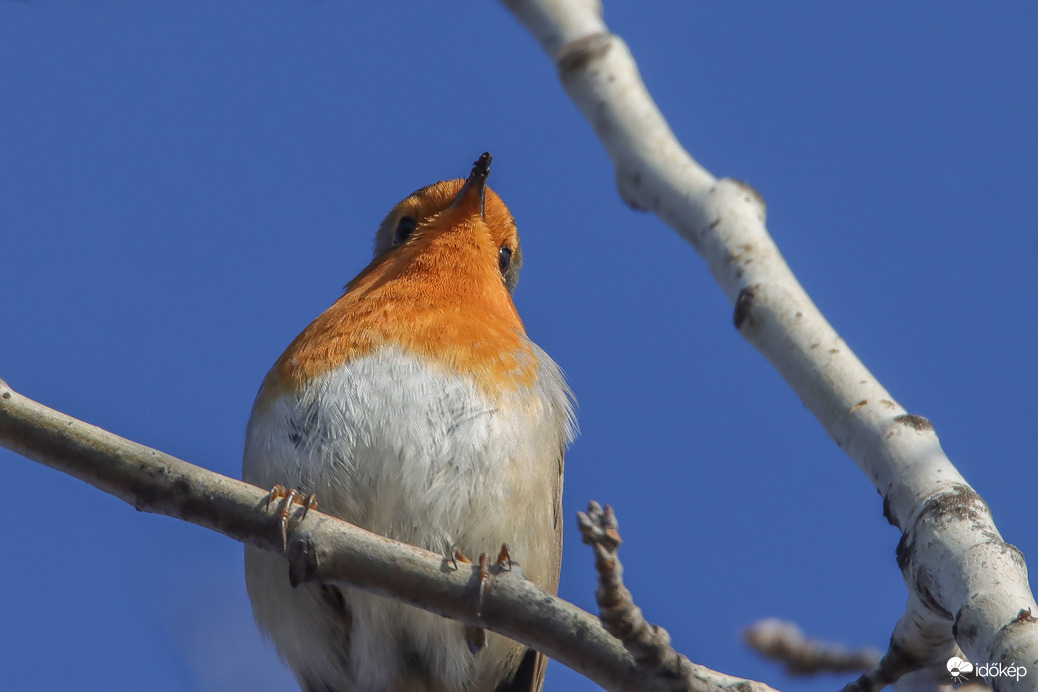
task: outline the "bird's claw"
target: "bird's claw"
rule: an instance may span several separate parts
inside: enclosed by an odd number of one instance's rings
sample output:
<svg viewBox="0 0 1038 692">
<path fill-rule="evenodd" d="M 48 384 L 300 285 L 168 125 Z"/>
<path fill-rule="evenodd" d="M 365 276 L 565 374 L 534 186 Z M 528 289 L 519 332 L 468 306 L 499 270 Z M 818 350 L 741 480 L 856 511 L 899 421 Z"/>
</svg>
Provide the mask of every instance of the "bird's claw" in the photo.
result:
<svg viewBox="0 0 1038 692">
<path fill-rule="evenodd" d="M 453 545 L 450 549 L 448 556 L 452 571 L 458 571 L 460 563 L 471 564 L 471 560 L 466 557 L 459 546 Z"/>
<path fill-rule="evenodd" d="M 479 581 L 476 610 L 476 615 L 482 617 L 482 610 L 484 595 L 490 580 L 490 566 L 491 566 L 489 553 L 484 552 L 479 555 Z"/>
<path fill-rule="evenodd" d="M 502 571 L 511 571 L 513 566 L 517 563 L 513 561 L 507 544 L 502 544 L 501 548 L 498 555 L 497 562 Z"/>
<path fill-rule="evenodd" d="M 310 509 L 316 509 L 317 505 L 316 492 L 306 495 L 295 489 L 288 489 L 284 486 L 277 484 L 272 487 L 267 496 L 265 508 L 269 512 L 272 501 L 284 499 L 278 514 L 280 523 L 283 551 L 287 551 L 287 540 L 288 526 L 292 513 L 292 507 L 293 503 L 303 507 L 303 511 L 297 522 L 303 521 Z"/>
<path fill-rule="evenodd" d="M 477 594 L 476 613 L 477 617 L 481 617 L 485 592 L 489 585 L 492 566 L 490 553 L 484 552 L 479 555 L 478 562 L 478 570 L 479 580 Z M 486 634 L 483 628 L 472 626 L 465 626 L 465 639 L 471 653 L 476 654 L 484 648 L 486 641 Z M 507 544 L 502 544 L 495 564 L 503 571 L 510 571 L 516 563 L 512 559 Z M 459 546 L 453 545 L 449 553 L 449 562 L 453 570 L 458 570 L 460 564 L 473 564 L 462 551 Z"/>
</svg>

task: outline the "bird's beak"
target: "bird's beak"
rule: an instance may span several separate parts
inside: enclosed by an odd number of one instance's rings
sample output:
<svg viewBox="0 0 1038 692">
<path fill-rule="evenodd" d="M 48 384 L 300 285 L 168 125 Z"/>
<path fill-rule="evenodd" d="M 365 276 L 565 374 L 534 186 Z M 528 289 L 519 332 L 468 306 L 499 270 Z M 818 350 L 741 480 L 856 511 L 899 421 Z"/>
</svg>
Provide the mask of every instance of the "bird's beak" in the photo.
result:
<svg viewBox="0 0 1038 692">
<path fill-rule="evenodd" d="M 485 203 L 486 181 L 489 174 L 492 157 L 489 152 L 484 152 L 473 165 L 470 175 L 450 205 L 451 209 L 474 204 L 478 199 L 478 205 L 480 216 L 485 216 Z"/>
</svg>

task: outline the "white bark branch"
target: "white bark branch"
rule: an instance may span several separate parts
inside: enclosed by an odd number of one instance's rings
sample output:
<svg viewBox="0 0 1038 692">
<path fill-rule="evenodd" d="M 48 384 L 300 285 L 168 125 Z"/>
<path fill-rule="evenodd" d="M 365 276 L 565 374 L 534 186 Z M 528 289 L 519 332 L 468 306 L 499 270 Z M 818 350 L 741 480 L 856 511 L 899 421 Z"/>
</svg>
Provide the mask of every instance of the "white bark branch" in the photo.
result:
<svg viewBox="0 0 1038 692">
<path fill-rule="evenodd" d="M 765 228 L 765 203 L 752 187 L 736 180 L 714 178 L 681 147 L 646 90 L 627 45 L 604 25 L 598 0 L 502 0 L 541 45 L 556 66 L 564 88 L 593 127 L 612 160 L 621 197 L 634 208 L 653 211 L 696 249 L 734 306 L 734 321 L 741 334 L 772 363 L 834 440 L 856 462 L 883 495 L 885 516 L 904 533 L 897 554 L 909 593 L 906 611 L 894 630 L 889 653 L 880 667 L 887 682 L 910 670 L 944 663 L 960 647 L 973 662 L 1033 663 L 1038 660 L 1038 610 L 1028 584 L 1023 557 L 1017 549 L 1003 541 L 983 500 L 964 480 L 942 450 L 931 423 L 906 411 L 867 370 L 818 310 L 794 276 Z M 1031 689 L 1033 679 L 998 679 L 999 689 Z"/>
<path fill-rule="evenodd" d="M 311 509 L 300 522 L 301 506 L 291 524 L 286 577 L 297 583 L 312 581 L 347 583 L 473 625 L 490 629 L 537 649 L 610 690 L 627 692 L 672 690 L 664 681 L 639 667 L 617 639 L 608 634 L 594 616 L 542 590 L 521 576 L 521 569 L 495 573 L 481 599 L 481 611 L 477 617 L 478 566 L 451 566 L 446 557 L 380 536 Z M 271 551 L 282 553 L 282 537 L 278 513 L 267 509 L 268 492 L 249 484 L 214 473 L 66 415 L 16 393 L 0 379 L 0 445 L 36 461 L 73 476 L 127 502 L 139 510 L 178 518 Z M 735 688 L 767 692 L 769 687 L 696 667 L 700 682 L 694 689 L 709 692 Z"/>
</svg>

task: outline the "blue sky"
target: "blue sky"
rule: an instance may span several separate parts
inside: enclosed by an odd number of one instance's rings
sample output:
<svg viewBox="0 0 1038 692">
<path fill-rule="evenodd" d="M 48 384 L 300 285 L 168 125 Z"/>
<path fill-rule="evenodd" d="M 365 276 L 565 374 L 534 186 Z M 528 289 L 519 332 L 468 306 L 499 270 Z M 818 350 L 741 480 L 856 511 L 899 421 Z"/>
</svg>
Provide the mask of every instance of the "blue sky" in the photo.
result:
<svg viewBox="0 0 1038 692">
<path fill-rule="evenodd" d="M 565 501 L 568 518 L 561 596 L 593 610 L 594 570 L 571 517 L 591 498 L 614 504 L 620 517 L 627 582 L 649 619 L 669 629 L 677 648 L 699 663 L 789 689 L 830 690 L 843 680 L 793 681 L 740 646 L 739 630 L 760 617 L 795 619 L 811 636 L 883 648 L 906 599 L 893 554 L 899 534 L 882 519 L 880 497 L 761 357 L 733 330 L 730 306 L 690 247 L 654 217 L 628 209 L 616 196 L 610 163 L 537 45 L 498 3 L 351 3 L 335 1 L 0 1 L 0 376 L 25 395 L 125 436 L 225 474 L 238 475 L 245 422 L 260 379 L 283 348 L 367 262 L 376 225 L 394 203 L 418 186 L 463 174 L 482 150 L 495 156 L 491 182 L 517 216 L 526 260 L 516 300 L 529 332 L 566 370 L 580 403 L 581 436 L 567 458 Z M 606 21 L 629 43 L 651 91 L 681 141 L 712 173 L 746 179 L 769 203 L 769 229 L 804 286 L 853 349 L 909 411 L 931 418 L 951 459 L 991 506 L 1004 538 L 1037 559 L 1035 382 L 1038 143 L 1033 49 L 1038 7 L 1021 3 L 870 4 L 606 2 Z M 10 689 L 277 691 L 294 687 L 251 623 L 241 572 L 241 546 L 219 535 L 163 517 L 144 515 L 88 486 L 0 449 L 8 495 L 7 568 L 0 580 L 0 668 Z M 591 690 L 592 684 L 554 663 L 547 690 Z"/>
</svg>

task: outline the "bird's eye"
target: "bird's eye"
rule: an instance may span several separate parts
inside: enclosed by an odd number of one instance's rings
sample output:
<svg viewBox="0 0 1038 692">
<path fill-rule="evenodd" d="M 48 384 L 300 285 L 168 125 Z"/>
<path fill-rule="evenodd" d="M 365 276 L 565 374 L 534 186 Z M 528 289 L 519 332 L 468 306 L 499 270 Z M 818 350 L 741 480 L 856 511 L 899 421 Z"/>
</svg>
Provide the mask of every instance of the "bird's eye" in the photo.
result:
<svg viewBox="0 0 1038 692">
<path fill-rule="evenodd" d="M 417 220 L 413 217 L 405 216 L 400 218 L 397 225 L 394 236 L 394 246 L 397 246 L 405 242 L 413 233 L 417 226 Z"/>
<path fill-rule="evenodd" d="M 502 274 L 507 273 L 511 265 L 513 250 L 507 246 L 503 246 L 499 252 L 499 268 Z"/>
</svg>

